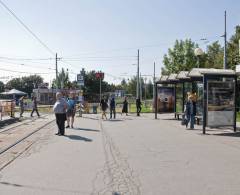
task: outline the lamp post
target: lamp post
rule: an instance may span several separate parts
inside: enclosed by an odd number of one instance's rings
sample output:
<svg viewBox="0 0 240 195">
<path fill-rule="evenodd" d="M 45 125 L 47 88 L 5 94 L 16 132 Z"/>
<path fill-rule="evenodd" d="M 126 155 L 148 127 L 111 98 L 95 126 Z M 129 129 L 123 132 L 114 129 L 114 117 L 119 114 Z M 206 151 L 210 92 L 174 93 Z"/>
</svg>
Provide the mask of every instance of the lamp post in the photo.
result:
<svg viewBox="0 0 240 195">
<path fill-rule="evenodd" d="M 202 49 L 200 48 L 196 48 L 194 51 L 195 56 L 197 57 L 198 63 L 198 68 L 200 68 L 200 55 L 201 57 L 204 53 Z"/>
</svg>

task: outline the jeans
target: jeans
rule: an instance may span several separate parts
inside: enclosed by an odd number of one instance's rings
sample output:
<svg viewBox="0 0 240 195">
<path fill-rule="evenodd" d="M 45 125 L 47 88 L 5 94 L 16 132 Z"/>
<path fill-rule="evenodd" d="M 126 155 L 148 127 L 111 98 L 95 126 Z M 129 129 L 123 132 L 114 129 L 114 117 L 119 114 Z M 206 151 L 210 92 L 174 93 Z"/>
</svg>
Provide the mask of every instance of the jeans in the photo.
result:
<svg viewBox="0 0 240 195">
<path fill-rule="evenodd" d="M 59 114 L 55 114 L 56 118 L 56 122 L 58 127 L 58 133 L 62 135 L 66 134 L 65 133 L 65 124 L 66 114 L 64 113 L 57 113 Z"/>
<path fill-rule="evenodd" d="M 140 116 L 141 108 L 142 107 L 137 107 L 137 116 Z"/>
<path fill-rule="evenodd" d="M 32 113 L 31 111 L 31 115 L 32 117 L 35 110 L 37 114 L 39 116 L 40 116 L 37 108 L 33 108 Z"/>
<path fill-rule="evenodd" d="M 114 120 L 116 117 L 116 109 L 114 108 L 110 108 L 110 118 L 112 118 L 112 112 L 114 116 Z"/>
<path fill-rule="evenodd" d="M 190 121 L 190 128 L 193 129 L 194 129 L 195 117 L 195 115 L 191 114 L 186 116 L 187 119 L 186 128 L 188 125 Z"/>
</svg>

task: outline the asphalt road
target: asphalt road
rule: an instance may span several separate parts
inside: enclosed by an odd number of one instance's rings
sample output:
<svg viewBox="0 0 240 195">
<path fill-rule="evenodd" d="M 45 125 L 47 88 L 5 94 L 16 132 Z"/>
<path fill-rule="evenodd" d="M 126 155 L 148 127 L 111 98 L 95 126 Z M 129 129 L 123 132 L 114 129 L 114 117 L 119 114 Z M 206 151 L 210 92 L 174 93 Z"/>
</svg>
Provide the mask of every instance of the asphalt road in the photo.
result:
<svg viewBox="0 0 240 195">
<path fill-rule="evenodd" d="M 147 114 L 140 117 L 133 116 L 120 116 L 115 120 L 100 121 L 98 115 L 87 115 L 83 118 L 76 118 L 75 129 L 66 129 L 66 136 L 55 136 L 56 126 L 43 129 L 36 143 L 12 163 L 0 172 L 0 194 L 26 194 L 68 195 L 75 194 L 124 195 L 201 195 L 240 195 L 240 133 L 233 134 L 230 130 L 209 130 L 207 135 L 202 135 L 200 127 L 195 130 L 186 130 L 178 121 L 172 120 L 172 115 L 161 115 L 157 121 L 152 114 Z"/>
</svg>

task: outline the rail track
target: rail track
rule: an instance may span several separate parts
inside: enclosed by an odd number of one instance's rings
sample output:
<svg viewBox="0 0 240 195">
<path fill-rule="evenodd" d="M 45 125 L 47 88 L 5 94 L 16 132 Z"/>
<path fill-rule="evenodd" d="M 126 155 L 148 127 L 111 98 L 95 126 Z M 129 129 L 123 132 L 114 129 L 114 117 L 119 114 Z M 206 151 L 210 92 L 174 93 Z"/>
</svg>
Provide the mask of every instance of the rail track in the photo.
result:
<svg viewBox="0 0 240 195">
<path fill-rule="evenodd" d="M 22 136 L 18 136 L 17 138 L 6 144 L 1 148 L 0 149 L 0 171 L 2 170 L 12 162 L 16 159 L 22 154 L 36 142 L 39 140 L 29 139 L 27 138 L 30 138 L 38 132 L 46 127 L 55 121 L 55 119 L 51 119 L 49 120 L 43 124 L 35 128 Z M 4 133 L 2 132 L 6 133 L 6 131 L 14 131 L 18 128 L 17 127 L 21 126 L 25 124 L 28 124 L 36 120 L 36 119 L 29 121 L 19 125 L 5 130 L 0 132 L 0 135 Z M 5 160 L 6 156 L 5 157 L 5 153 L 7 156 L 12 153 L 13 154 L 10 159 Z M 16 148 L 16 151 L 12 152 L 12 148 L 14 151 Z M 1 163 L 1 156 L 2 158 L 3 159 Z M 16 147 L 19 145 L 20 145 L 20 147 Z M 11 134 L 10 132 L 8 133 Z"/>
<path fill-rule="evenodd" d="M 34 118 L 30 120 L 26 119 L 28 121 L 23 122 L 20 124 L 16 125 L 12 127 L 7 128 L 2 130 L 0 130 L 0 134 L 5 133 L 9 131 L 14 130 L 19 127 L 30 123 L 35 121 L 39 119 L 40 118 Z M 42 118 L 49 115 L 50 114 L 44 114 L 46 115 L 42 115 L 41 118 Z"/>
</svg>

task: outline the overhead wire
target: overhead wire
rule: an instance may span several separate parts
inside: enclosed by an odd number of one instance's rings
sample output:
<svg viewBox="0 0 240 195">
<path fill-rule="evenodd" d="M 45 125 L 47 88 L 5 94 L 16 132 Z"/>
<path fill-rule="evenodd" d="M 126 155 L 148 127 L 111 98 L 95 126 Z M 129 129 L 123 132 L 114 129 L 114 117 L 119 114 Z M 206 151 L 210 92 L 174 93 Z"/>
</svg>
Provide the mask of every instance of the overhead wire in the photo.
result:
<svg viewBox="0 0 240 195">
<path fill-rule="evenodd" d="M 0 70 L 5 71 L 18 73 L 29 74 L 53 74 L 56 72 L 30 72 L 20 71 L 12 70 L 8 69 L 0 68 Z"/>
<path fill-rule="evenodd" d="M 15 14 L 13 10 L 12 10 L 1 0 L 0 0 L 0 4 L 16 19 L 31 35 L 42 45 L 45 49 L 53 55 L 55 55 L 55 52 L 48 47 L 47 44 L 44 43 L 30 28 Z"/>
</svg>

